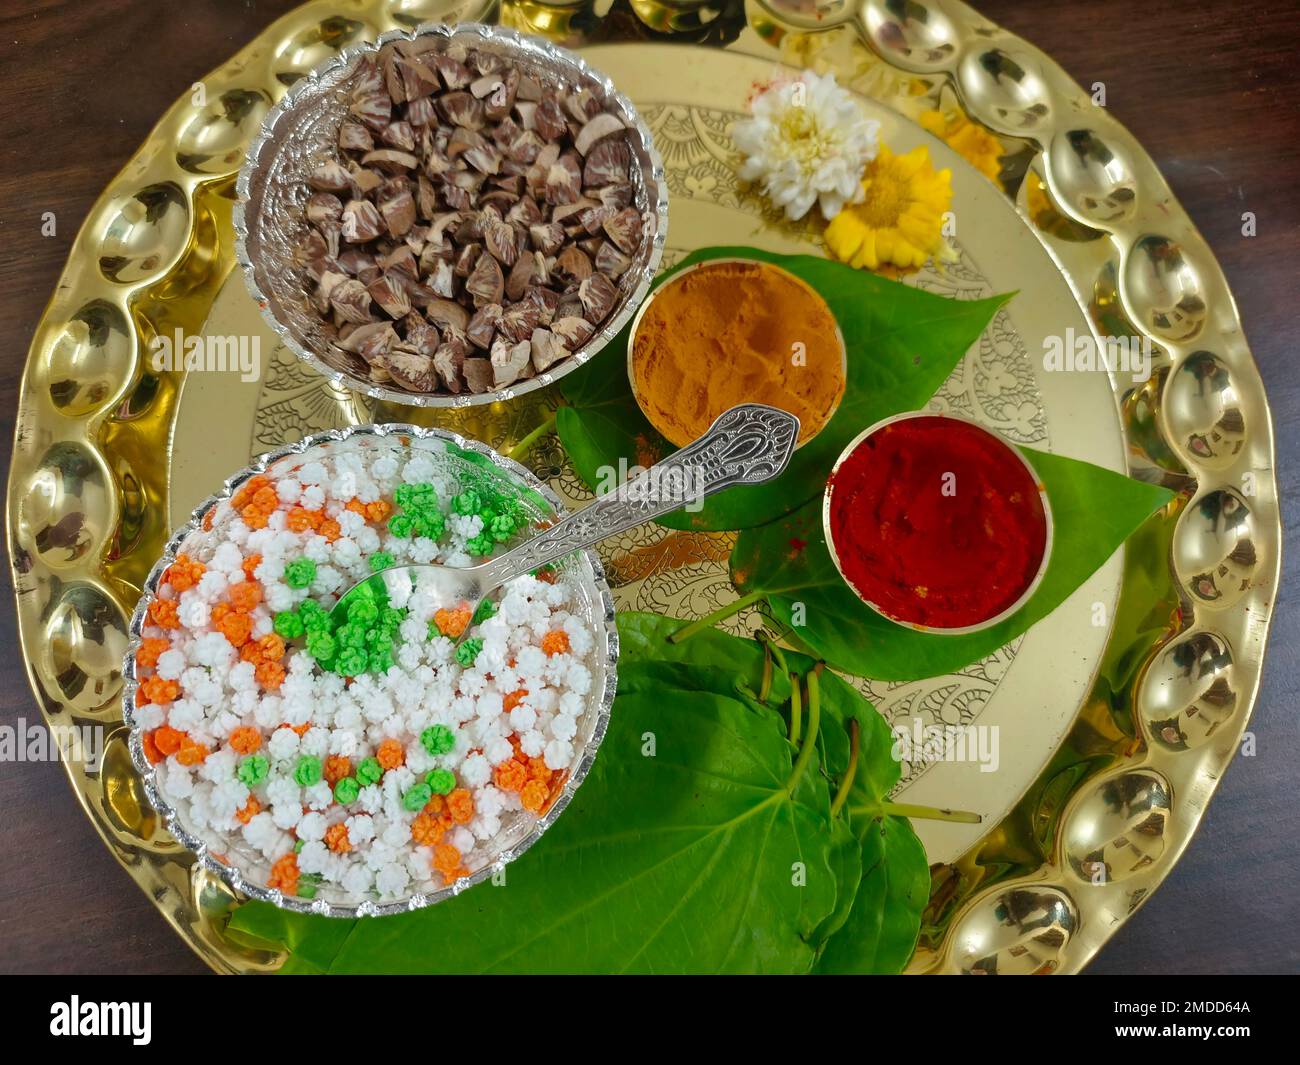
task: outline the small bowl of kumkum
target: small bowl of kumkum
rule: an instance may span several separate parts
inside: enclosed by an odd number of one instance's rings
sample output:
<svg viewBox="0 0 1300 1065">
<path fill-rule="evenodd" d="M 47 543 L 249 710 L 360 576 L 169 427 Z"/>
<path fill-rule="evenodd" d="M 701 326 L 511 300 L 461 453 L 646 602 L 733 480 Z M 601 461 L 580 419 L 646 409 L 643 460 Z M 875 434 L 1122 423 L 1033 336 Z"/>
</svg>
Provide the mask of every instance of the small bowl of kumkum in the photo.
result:
<svg viewBox="0 0 1300 1065">
<path fill-rule="evenodd" d="M 892 416 L 869 427 L 845 448 L 832 470 L 824 495 L 823 524 L 827 547 L 843 579 L 866 604 L 885 619 L 918 631 L 960 636 L 990 628 L 1016 613 L 1034 595 L 1047 569 L 1053 538 L 1051 511 L 1043 485 L 1022 453 L 994 432 L 968 419 L 943 413 L 917 412 Z"/>
<path fill-rule="evenodd" d="M 845 341 L 829 305 L 811 285 L 781 267 L 757 259 L 723 258 L 703 261 L 681 270 L 656 288 L 634 316 L 628 347 L 628 374 L 635 399 L 654 428 L 679 448 L 700 437 L 720 414 L 741 402 L 763 403 L 787 411 L 800 419 L 799 447 L 808 442 L 831 420 L 845 392 L 847 359 Z"/>
</svg>

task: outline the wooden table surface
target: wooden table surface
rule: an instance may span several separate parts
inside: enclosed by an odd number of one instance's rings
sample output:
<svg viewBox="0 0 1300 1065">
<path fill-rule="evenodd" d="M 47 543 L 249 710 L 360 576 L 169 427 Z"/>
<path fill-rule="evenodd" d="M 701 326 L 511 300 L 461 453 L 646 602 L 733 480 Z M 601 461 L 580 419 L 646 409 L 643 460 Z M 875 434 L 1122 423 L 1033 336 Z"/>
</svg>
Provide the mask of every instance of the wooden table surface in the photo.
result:
<svg viewBox="0 0 1300 1065">
<path fill-rule="evenodd" d="M 1300 4 L 1295 0 L 1222 0 L 1216 3 L 1116 0 L 983 0 L 985 14 L 1044 48 L 1082 84 L 1105 83 L 1106 104 L 1150 152 L 1217 255 L 1231 284 L 1273 405 L 1284 506 L 1290 511 L 1300 473 L 1300 441 L 1292 430 L 1300 412 L 1300 323 L 1296 313 L 1300 267 L 1300 111 Z M 0 15 L 0 46 L 10 102 L 0 116 L 0 429 L 6 469 L 20 377 L 35 325 L 55 285 L 73 237 L 105 183 L 131 156 L 168 105 L 292 5 L 291 0 L 7 0 Z M 1295 781 L 1300 748 L 1296 711 L 1300 671 L 1300 618 L 1288 593 L 1299 549 L 1289 534 L 1284 590 L 1276 605 L 1267 670 L 1251 727 L 1257 738 L 1257 757 L 1236 759 L 1185 857 L 1149 903 L 1114 938 L 1089 973 L 1243 973 L 1300 971 L 1300 819 L 1296 815 Z M 200 973 L 206 970 L 110 856 L 76 803 L 56 763 L 0 763 L 0 972 Z M 19 656 L 8 564 L 0 623 L 0 725 L 39 717 Z M 56 213 L 57 236 L 42 236 L 42 213 Z M 1256 214 L 1257 236 L 1242 236 L 1242 212 Z"/>
</svg>

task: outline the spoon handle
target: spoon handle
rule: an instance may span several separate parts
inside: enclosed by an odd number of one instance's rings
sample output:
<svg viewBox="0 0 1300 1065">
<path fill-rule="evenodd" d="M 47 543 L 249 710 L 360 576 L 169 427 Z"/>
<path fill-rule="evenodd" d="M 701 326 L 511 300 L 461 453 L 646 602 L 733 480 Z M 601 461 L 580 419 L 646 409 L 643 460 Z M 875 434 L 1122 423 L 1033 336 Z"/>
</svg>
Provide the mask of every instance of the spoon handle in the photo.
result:
<svg viewBox="0 0 1300 1065">
<path fill-rule="evenodd" d="M 796 416 L 769 406 L 751 403 L 735 406 L 719 416 L 703 436 L 512 550 L 484 565 L 484 587 L 495 586 L 619 533 L 678 510 L 696 505 L 712 493 L 737 485 L 758 485 L 774 478 L 784 470 L 797 444 L 800 423 Z"/>
</svg>

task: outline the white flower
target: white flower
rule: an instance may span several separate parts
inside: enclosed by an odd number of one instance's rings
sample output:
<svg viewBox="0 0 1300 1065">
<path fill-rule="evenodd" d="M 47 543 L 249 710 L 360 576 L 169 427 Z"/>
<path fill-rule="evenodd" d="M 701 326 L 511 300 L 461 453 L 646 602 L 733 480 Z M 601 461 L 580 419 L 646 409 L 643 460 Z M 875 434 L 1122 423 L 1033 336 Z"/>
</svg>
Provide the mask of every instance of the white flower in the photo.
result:
<svg viewBox="0 0 1300 1065">
<path fill-rule="evenodd" d="M 816 202 L 826 220 L 830 220 L 846 205 L 862 198 L 861 180 L 864 169 L 878 151 L 879 123 L 866 117 L 854 94 L 836 84 L 833 73 L 822 76 L 805 70 L 798 78 L 777 83 L 756 97 L 751 107 L 753 118 L 735 123 L 731 137 L 746 159 L 739 172 L 742 179 L 761 182 L 762 191 L 793 220 L 801 219 Z"/>
</svg>

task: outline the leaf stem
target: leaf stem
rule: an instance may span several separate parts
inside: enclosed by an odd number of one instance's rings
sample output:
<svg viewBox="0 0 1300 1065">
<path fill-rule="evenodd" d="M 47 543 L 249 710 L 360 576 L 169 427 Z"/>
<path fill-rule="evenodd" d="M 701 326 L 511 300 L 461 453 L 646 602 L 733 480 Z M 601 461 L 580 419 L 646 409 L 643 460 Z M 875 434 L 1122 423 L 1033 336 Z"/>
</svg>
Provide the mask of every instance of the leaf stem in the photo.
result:
<svg viewBox="0 0 1300 1065">
<path fill-rule="evenodd" d="M 764 593 L 756 591 L 746 594 L 708 615 L 693 622 L 671 634 L 667 638 L 668 642 L 676 644 L 688 639 L 704 629 L 709 628 L 744 609 L 753 603 L 763 598 Z"/>
<path fill-rule="evenodd" d="M 912 819 L 927 820 L 967 824 L 978 824 L 982 822 L 982 816 L 974 812 L 882 801 L 872 806 L 851 808 L 853 812 L 875 817 L 881 814 L 905 817 Z"/>
<path fill-rule="evenodd" d="M 772 656 L 782 672 L 787 674 L 790 672 L 783 653 L 780 647 L 768 632 L 764 629 L 760 629 L 757 634 L 757 638 Z"/>
<path fill-rule="evenodd" d="M 851 747 L 848 765 L 832 803 L 830 812 L 832 819 L 839 813 L 847 799 L 855 777 L 858 764 L 860 749 L 860 730 L 856 718 L 851 718 L 849 722 L 849 728 Z"/>
<path fill-rule="evenodd" d="M 787 793 L 792 796 L 816 749 L 820 720 L 820 701 L 818 673 L 815 669 L 807 675 L 809 711 L 807 734 L 803 741 L 790 778 L 786 786 Z M 792 678 L 795 684 L 799 683 L 796 678 Z"/>
<path fill-rule="evenodd" d="M 553 412 L 535 428 L 514 444 L 503 452 L 505 456 L 514 459 L 518 456 L 526 453 L 535 443 L 554 429 L 557 420 L 558 410 Z"/>
<path fill-rule="evenodd" d="M 791 686 L 791 702 L 789 738 L 791 742 L 797 746 L 800 740 L 802 721 L 801 685 L 798 676 L 793 673 L 787 673 Z"/>
<path fill-rule="evenodd" d="M 771 690 L 773 675 L 773 658 L 770 647 L 764 644 L 764 661 L 758 701 L 766 703 Z"/>
</svg>

